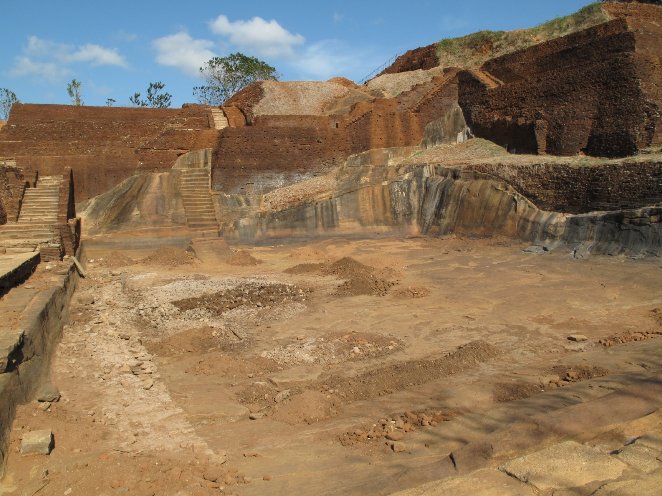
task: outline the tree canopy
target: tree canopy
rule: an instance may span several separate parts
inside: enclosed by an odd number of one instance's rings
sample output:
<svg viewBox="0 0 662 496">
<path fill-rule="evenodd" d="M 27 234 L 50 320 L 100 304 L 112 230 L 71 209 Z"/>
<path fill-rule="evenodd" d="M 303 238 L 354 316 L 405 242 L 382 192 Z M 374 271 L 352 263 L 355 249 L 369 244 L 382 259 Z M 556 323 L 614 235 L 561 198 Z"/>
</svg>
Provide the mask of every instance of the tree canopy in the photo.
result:
<svg viewBox="0 0 662 496">
<path fill-rule="evenodd" d="M 237 52 L 224 57 L 215 57 L 206 62 L 204 66 L 200 68 L 200 72 L 205 80 L 206 85 L 194 87 L 193 92 L 200 103 L 217 106 L 222 104 L 238 91 L 258 80 L 278 80 L 278 75 L 275 68 L 257 58 Z"/>
<path fill-rule="evenodd" d="M 74 78 L 67 86 L 67 90 L 68 94 L 72 101 L 72 104 L 76 106 L 80 106 L 84 105 L 81 94 L 81 89 L 82 83 Z"/>
<path fill-rule="evenodd" d="M 8 119 L 12 106 L 16 103 L 20 103 L 15 93 L 8 89 L 4 88 L 0 88 L 0 119 L 4 120 Z"/>
<path fill-rule="evenodd" d="M 170 93 L 166 92 L 159 94 L 161 90 L 165 89 L 165 84 L 159 81 L 155 82 L 151 82 L 147 90 L 146 100 L 141 99 L 141 93 L 137 92 L 129 98 L 130 102 L 134 105 L 140 107 L 165 108 L 169 108 L 171 104 L 172 96 Z"/>
</svg>

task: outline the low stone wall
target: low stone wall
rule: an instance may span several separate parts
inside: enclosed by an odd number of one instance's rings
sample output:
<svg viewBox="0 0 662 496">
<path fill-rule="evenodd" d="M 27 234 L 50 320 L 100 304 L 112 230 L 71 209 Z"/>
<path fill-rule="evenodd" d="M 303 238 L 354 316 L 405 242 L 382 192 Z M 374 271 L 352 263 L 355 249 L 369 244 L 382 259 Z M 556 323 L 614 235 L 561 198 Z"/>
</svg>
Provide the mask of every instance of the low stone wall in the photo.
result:
<svg viewBox="0 0 662 496">
<path fill-rule="evenodd" d="M 40 383 L 46 379 L 49 372 L 53 351 L 61 335 L 63 325 L 68 319 L 69 302 L 74 291 L 79 277 L 72 263 L 66 274 L 59 276 L 60 280 L 49 288 L 43 290 L 16 288 L 4 297 L 0 309 L 5 311 L 14 304 L 21 305 L 21 292 L 31 291 L 29 302 L 11 328 L 3 330 L 1 337 L 0 372 L 0 477 L 4 474 L 10 432 L 17 405 L 31 400 L 33 395 Z"/>
</svg>

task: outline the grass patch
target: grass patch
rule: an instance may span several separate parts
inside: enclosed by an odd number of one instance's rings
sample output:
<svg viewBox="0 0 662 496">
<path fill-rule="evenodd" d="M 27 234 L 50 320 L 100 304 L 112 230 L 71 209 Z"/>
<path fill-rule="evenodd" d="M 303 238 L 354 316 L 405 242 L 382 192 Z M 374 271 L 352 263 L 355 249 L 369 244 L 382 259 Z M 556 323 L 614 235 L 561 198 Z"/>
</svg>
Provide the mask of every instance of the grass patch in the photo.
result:
<svg viewBox="0 0 662 496">
<path fill-rule="evenodd" d="M 601 2 L 595 2 L 570 15 L 554 19 L 529 29 L 509 31 L 480 31 L 463 37 L 444 39 L 437 43 L 437 53 L 441 67 L 479 67 L 489 59 L 517 51 L 539 43 L 570 34 L 606 22 L 612 18 L 602 9 Z"/>
</svg>

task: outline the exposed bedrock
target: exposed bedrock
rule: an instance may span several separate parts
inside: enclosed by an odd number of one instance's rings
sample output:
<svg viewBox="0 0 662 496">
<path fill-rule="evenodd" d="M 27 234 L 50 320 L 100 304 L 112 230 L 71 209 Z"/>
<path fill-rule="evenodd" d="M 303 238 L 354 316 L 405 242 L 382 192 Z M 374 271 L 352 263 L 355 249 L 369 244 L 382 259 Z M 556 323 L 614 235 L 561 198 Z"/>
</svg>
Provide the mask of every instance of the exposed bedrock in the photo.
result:
<svg viewBox="0 0 662 496">
<path fill-rule="evenodd" d="M 274 208 L 276 202 L 270 204 L 268 210 L 242 203 L 238 198 L 226 197 L 220 209 L 225 223 L 224 233 L 246 242 L 279 237 L 311 237 L 329 235 L 359 235 L 374 232 L 385 232 L 434 235 L 457 234 L 473 236 L 503 235 L 550 247 L 563 244 L 595 254 L 662 255 L 662 206 L 653 206 L 609 212 L 596 212 L 574 215 L 540 209 L 508 183 L 483 173 L 441 166 L 417 165 L 387 167 L 367 165 L 342 167 L 337 174 L 333 191 L 318 191 L 310 198 L 288 205 L 285 198 L 283 208 Z"/>
<path fill-rule="evenodd" d="M 77 208 L 81 215 L 84 234 L 93 234 L 99 232 L 107 232 L 123 229 L 137 229 L 155 227 L 182 227 L 186 225 L 186 220 L 182 198 L 179 189 L 179 171 L 173 169 L 169 172 L 137 174 L 125 180 L 115 187 L 106 192 L 80 204 Z"/>
</svg>

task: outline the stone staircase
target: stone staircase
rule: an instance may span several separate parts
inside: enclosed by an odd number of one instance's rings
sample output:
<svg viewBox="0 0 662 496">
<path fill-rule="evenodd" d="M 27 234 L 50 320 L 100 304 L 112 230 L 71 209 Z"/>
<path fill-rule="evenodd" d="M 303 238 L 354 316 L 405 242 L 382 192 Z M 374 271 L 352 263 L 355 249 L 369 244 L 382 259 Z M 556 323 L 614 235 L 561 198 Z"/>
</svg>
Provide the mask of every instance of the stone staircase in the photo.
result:
<svg viewBox="0 0 662 496">
<path fill-rule="evenodd" d="M 217 107 L 211 107 L 210 109 L 214 124 L 215 130 L 221 130 L 230 126 L 227 118 L 223 110 Z"/>
<path fill-rule="evenodd" d="M 26 188 L 18 220 L 18 224 L 54 224 L 57 222 L 59 197 L 60 190 L 63 180 L 63 176 L 45 176 L 40 177 L 36 188 Z"/>
<path fill-rule="evenodd" d="M 210 170 L 206 168 L 190 168 L 186 169 L 180 169 L 180 191 L 182 196 L 188 227 L 198 230 L 213 230 L 218 231 L 219 228 L 210 191 Z"/>
<path fill-rule="evenodd" d="M 39 179 L 36 188 L 27 188 L 24 194 L 22 205 L 17 222 L 10 222 L 0 227 L 0 247 L 4 248 L 7 253 L 33 252 L 39 250 L 44 260 L 59 259 L 62 253 L 61 245 L 55 234 L 54 226 L 57 224 L 60 189 L 63 182 L 63 176 L 44 176 Z"/>
<path fill-rule="evenodd" d="M 498 87 L 504 84 L 503 82 L 491 74 L 486 71 L 482 69 L 472 69 L 468 71 L 490 90 Z"/>
</svg>

